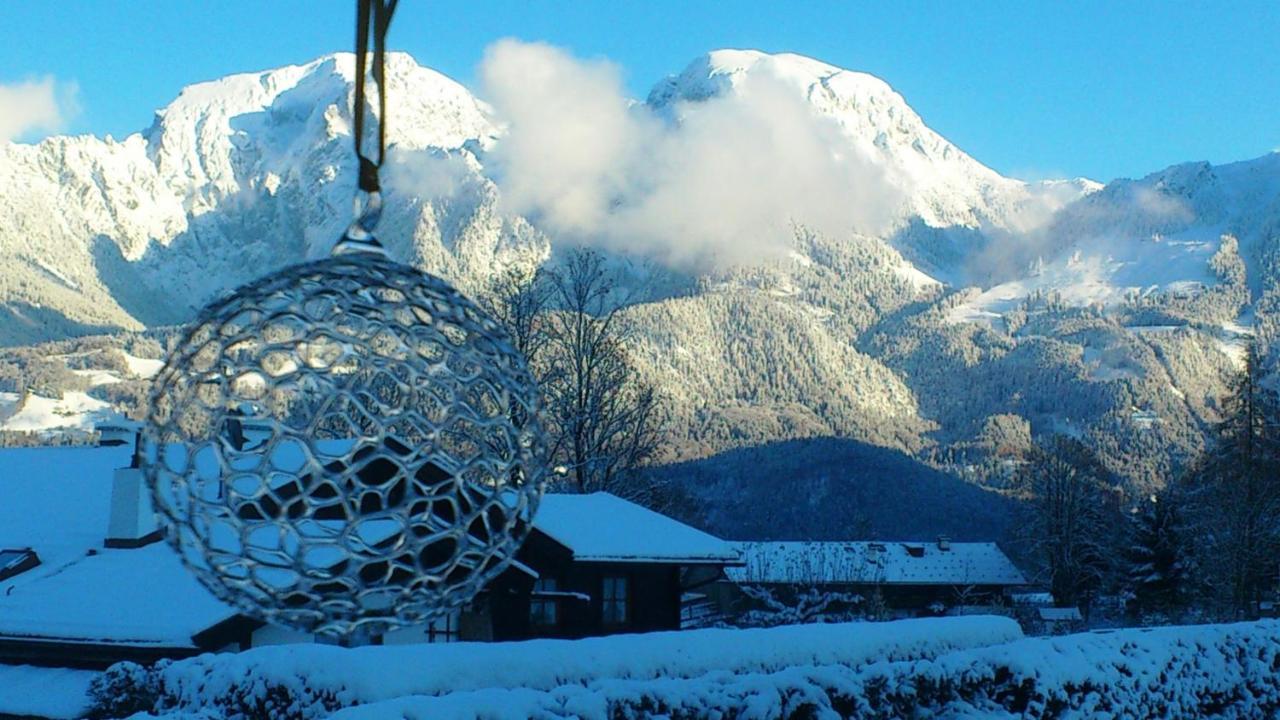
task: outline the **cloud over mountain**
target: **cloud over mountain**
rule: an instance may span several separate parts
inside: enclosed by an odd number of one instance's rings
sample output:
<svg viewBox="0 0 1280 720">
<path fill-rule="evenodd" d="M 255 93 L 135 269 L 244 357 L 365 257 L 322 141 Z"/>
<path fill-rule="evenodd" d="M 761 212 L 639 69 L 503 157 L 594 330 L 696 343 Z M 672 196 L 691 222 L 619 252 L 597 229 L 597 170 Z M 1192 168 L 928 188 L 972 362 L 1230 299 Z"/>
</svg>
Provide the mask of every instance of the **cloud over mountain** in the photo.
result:
<svg viewBox="0 0 1280 720">
<path fill-rule="evenodd" d="M 9 84 L 0 84 L 0 142 L 6 142 L 22 138 L 30 133 L 60 131 L 69 119 L 78 112 L 78 87 L 73 83 L 59 83 L 51 75 L 39 79 Z"/>
<path fill-rule="evenodd" d="M 507 129 L 490 158 L 506 210 L 529 217 L 556 237 L 647 255 L 674 266 L 751 263 L 781 256 L 789 249 L 790 225 L 795 222 L 834 235 L 883 233 L 894 219 L 903 194 L 884 168 L 846 141 L 836 120 L 818 112 L 795 85 L 770 70 L 751 74 L 735 91 L 697 102 L 683 102 L 678 119 L 661 115 L 650 105 L 634 103 L 625 96 L 618 68 L 603 60 L 581 60 L 548 45 L 507 40 L 490 47 L 481 69 L 483 91 Z"/>
</svg>

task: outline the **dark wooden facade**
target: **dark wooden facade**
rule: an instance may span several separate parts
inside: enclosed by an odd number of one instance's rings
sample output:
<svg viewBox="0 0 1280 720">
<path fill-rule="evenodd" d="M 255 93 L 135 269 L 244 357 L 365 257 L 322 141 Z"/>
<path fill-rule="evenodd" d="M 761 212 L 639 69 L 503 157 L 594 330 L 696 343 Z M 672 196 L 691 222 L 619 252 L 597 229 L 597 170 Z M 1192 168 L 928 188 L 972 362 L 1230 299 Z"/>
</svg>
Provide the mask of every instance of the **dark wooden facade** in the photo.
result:
<svg viewBox="0 0 1280 720">
<path fill-rule="evenodd" d="M 872 598 L 878 595 L 884 609 L 896 617 L 922 617 L 942 614 L 946 609 L 961 606 L 988 606 L 1004 604 L 1007 591 L 1016 586 L 889 583 L 874 584 L 822 583 L 801 585 L 780 583 L 751 583 L 768 591 L 777 599 L 787 604 L 799 593 L 815 588 L 823 592 L 860 596 L 863 600 L 860 604 L 833 603 L 829 608 L 830 612 L 856 612 L 866 611 Z M 734 582 L 723 580 L 716 583 L 709 593 L 720 613 L 728 618 L 750 610 L 765 609 L 758 601 L 749 596 Z"/>
<path fill-rule="evenodd" d="M 518 555 L 519 560 L 539 573 L 538 581 L 528 578 L 527 585 L 511 584 L 504 588 L 491 587 L 482 601 L 491 620 L 491 637 L 469 637 L 464 620 L 462 639 L 520 640 L 534 638 L 575 638 L 613 634 L 679 629 L 682 586 L 680 565 L 654 562 L 604 562 L 576 560 L 572 551 L 534 529 Z"/>
</svg>

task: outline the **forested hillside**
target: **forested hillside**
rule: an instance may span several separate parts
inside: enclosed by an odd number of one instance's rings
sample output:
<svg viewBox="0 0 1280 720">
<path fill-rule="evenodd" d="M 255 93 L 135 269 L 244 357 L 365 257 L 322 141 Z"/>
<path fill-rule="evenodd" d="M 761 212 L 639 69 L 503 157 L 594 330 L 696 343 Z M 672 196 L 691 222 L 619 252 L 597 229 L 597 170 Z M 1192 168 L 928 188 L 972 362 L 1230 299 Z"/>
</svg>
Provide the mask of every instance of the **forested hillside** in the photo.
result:
<svg viewBox="0 0 1280 720">
<path fill-rule="evenodd" d="M 950 477 L 1000 492 L 1033 439 L 1059 433 L 1084 439 L 1135 494 L 1162 486 L 1203 449 L 1230 375 L 1256 340 L 1264 376 L 1274 376 L 1280 312 L 1280 153 L 1228 165 L 1190 163 L 1103 187 L 1083 179 L 1033 184 L 1000 176 L 929 129 L 901 96 L 880 79 L 792 55 L 717 50 L 657 84 L 645 103 L 609 98 L 620 135 L 651 143 L 611 148 L 614 168 L 574 154 L 594 128 L 559 116 L 539 125 L 499 92 L 492 104 L 403 54 L 389 59 L 390 92 L 404 99 L 391 125 L 386 210 L 379 232 L 394 254 L 484 299 L 502 274 L 555 268 L 584 245 L 602 251 L 615 278 L 630 374 L 656 391 L 657 448 L 647 463 L 676 463 L 675 476 L 696 475 L 723 495 L 764 492 L 765 483 L 849 482 L 857 498 L 907 475 L 910 494 L 947 496 Z M 86 432 L 105 419 L 139 415 L 148 377 L 136 360 L 158 360 L 172 329 L 215 295 L 285 263 L 323 255 L 346 221 L 355 169 L 349 152 L 352 58 L 336 54 L 308 63 L 189 86 L 142 132 L 122 140 L 54 137 L 35 145 L 4 143 L 0 153 L 0 340 L 9 347 L 0 366 L 0 425 L 9 443 Z M 735 176 L 699 175 L 700 159 L 729 158 Z M 747 459 L 771 463 L 770 480 L 740 477 Z M 980 494 L 956 496 L 952 508 L 1000 504 Z M 807 144 L 764 148 L 759 138 L 793 136 Z M 559 173 L 529 176 L 529 156 Z M 928 521 L 920 529 L 946 527 L 946 511 Z M 810 158 L 807 169 L 785 166 L 790 157 Z"/>
</svg>

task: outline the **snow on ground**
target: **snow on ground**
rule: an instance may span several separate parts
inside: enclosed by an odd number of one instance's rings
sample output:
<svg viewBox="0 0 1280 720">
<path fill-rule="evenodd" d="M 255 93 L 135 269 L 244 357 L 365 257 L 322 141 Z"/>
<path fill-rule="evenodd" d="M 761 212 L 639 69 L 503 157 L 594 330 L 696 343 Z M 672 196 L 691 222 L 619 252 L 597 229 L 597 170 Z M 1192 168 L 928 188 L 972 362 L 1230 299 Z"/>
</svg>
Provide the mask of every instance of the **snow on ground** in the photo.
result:
<svg viewBox="0 0 1280 720">
<path fill-rule="evenodd" d="M 1126 240 L 1108 238 L 1104 240 L 1082 242 L 1074 251 L 1045 264 L 1023 277 L 994 286 L 951 309 L 946 316 L 949 322 L 990 322 L 992 318 L 1015 309 L 1028 297 L 1037 293 L 1056 293 L 1067 305 L 1082 306 L 1097 304 L 1112 306 L 1122 303 L 1130 293 L 1145 295 L 1157 292 L 1192 294 L 1217 282 L 1207 263 L 1220 246 L 1221 240 L 1161 239 Z"/>
<path fill-rule="evenodd" d="M 1245 358 L 1249 343 L 1253 341 L 1255 334 L 1251 326 L 1253 320 L 1250 314 L 1222 324 L 1221 329 L 1216 338 L 1215 342 L 1219 350 L 1230 359 L 1234 367 L 1238 370 L 1243 370 L 1245 365 Z"/>
<path fill-rule="evenodd" d="M 917 268 L 913 265 L 904 261 L 902 264 L 895 265 L 891 268 L 895 274 L 909 282 L 913 288 L 919 291 L 927 288 L 936 287 L 942 285 L 939 281 Z"/>
<path fill-rule="evenodd" d="M 121 382 L 121 379 L 113 372 L 105 370 L 89 369 L 71 371 L 76 375 L 86 379 L 91 387 Z"/>
<path fill-rule="evenodd" d="M 812 265 L 812 260 L 804 254 L 792 250 L 788 252 L 788 257 L 796 263 L 807 268 Z"/>
<path fill-rule="evenodd" d="M 222 708 L 255 707 L 269 697 L 279 713 L 308 720 L 382 720 L 568 718 L 595 720 L 652 717 L 928 717 L 1009 719 L 1024 717 L 1275 717 L 1280 705 L 1280 621 L 1107 631 L 1055 637 L 1021 638 L 1015 624 L 1006 618 L 967 617 L 889 622 L 793 626 L 760 630 L 702 630 L 564 641 L 343 648 L 315 645 L 279 646 L 180 661 L 138 677 L 122 667 L 118 673 L 165 699 L 155 710 L 161 718 L 222 717 Z"/>
<path fill-rule="evenodd" d="M 1131 362 L 1122 349 L 1114 351 L 1110 348 L 1097 348 L 1092 346 L 1083 348 L 1082 361 L 1088 370 L 1090 378 L 1097 381 L 1111 381 L 1125 379 L 1136 379 L 1142 376 L 1142 369 Z"/>
<path fill-rule="evenodd" d="M 0 717 L 14 716 L 21 717 L 29 716 L 61 720 L 82 717 L 88 708 L 87 690 L 90 682 L 101 673 L 92 671 L 19 665 L 15 666 L 0 664 Z"/>
<path fill-rule="evenodd" d="M 55 429 L 74 429 L 89 432 L 101 423 L 111 423 L 120 419 L 120 414 L 111 409 L 111 405 L 83 392 L 67 390 L 60 399 L 29 393 L 20 410 L 13 414 L 0 428 L 20 432 L 38 432 Z"/>
<path fill-rule="evenodd" d="M 163 364 L 163 360 L 136 357 L 127 353 L 123 353 L 126 361 L 131 372 L 140 378 L 149 379 L 159 372 Z"/>
<path fill-rule="evenodd" d="M 794 666 L 833 665 L 856 667 L 882 660 L 901 660 L 933 657 L 948 651 L 1017 639 L 1022 633 L 1013 619 L 986 617 L 920 619 L 887 623 L 855 623 L 740 630 L 707 629 L 568 640 L 539 640 L 511 643 L 467 643 L 349 648 L 321 645 L 265 646 L 237 654 L 206 655 L 173 663 L 158 672 L 164 691 L 178 700 L 174 710 L 208 707 L 220 697 L 231 697 L 246 689 L 283 685 L 295 691 L 306 717 L 323 717 L 316 705 L 324 693 L 334 693 L 344 705 L 369 703 L 409 696 L 428 696 L 475 691 L 502 696 L 543 693 L 565 685 L 580 687 L 596 681 L 626 680 L 661 686 L 678 678 L 731 677 L 736 673 L 776 673 Z M 519 705 L 511 705 L 505 716 L 520 716 Z M 373 717 L 400 717 L 390 712 Z"/>
<path fill-rule="evenodd" d="M 0 392 L 0 424 L 7 420 L 11 413 L 15 411 L 20 397 L 17 393 L 7 392 Z"/>
<path fill-rule="evenodd" d="M 91 431 L 97 424 L 119 420 L 120 416 L 109 404 L 79 391 L 65 391 L 61 399 L 48 398 L 29 392 L 21 408 L 4 422 L 0 429 L 15 431 L 32 432 L 60 429 L 74 429 Z"/>
</svg>

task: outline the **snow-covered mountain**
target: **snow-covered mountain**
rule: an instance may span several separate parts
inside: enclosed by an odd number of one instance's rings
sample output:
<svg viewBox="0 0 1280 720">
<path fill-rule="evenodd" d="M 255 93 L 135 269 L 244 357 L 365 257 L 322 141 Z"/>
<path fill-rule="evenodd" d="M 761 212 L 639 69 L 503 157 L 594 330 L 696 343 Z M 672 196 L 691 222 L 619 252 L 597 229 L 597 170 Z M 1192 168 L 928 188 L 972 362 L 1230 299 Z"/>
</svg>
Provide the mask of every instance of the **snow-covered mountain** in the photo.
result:
<svg viewBox="0 0 1280 720">
<path fill-rule="evenodd" d="M 1217 166 L 1202 162 L 1180 164 L 1151 174 L 1139 180 L 1119 180 L 1058 212 L 1044 229 L 1025 245 L 1026 254 L 1036 253 L 1035 259 L 1018 274 L 953 308 L 953 319 L 989 320 L 1020 305 L 1031 295 L 1053 295 L 1072 306 L 1096 304 L 1111 307 L 1166 295 L 1190 297 L 1234 280 L 1248 287 L 1236 312 L 1250 314 L 1249 296 L 1260 297 L 1268 286 L 1265 262 L 1280 229 L 1280 152 L 1255 159 Z M 1225 277 L 1221 264 L 1229 255 L 1238 258 L 1242 277 Z M 1235 322 L 1235 314 L 1221 318 L 1222 322 Z"/>
<path fill-rule="evenodd" d="M 1104 187 L 1084 179 L 1029 183 L 999 175 L 930 129 L 899 94 L 878 78 L 796 55 L 722 49 L 700 56 L 629 109 L 678 128 L 718 97 L 756 102 L 745 88 L 765 76 L 837 126 L 830 152 L 873 162 L 898 203 L 884 232 L 835 234 L 799 225 L 787 233 L 785 259 L 716 270 L 696 283 L 687 269 L 633 269 L 653 286 L 626 315 L 638 334 L 634 351 L 641 372 L 665 389 L 677 456 L 704 455 L 731 446 L 811 435 L 846 436 L 916 451 L 936 445 L 966 447 L 990 428 L 1028 423 L 1032 432 L 1063 431 L 1091 438 L 1114 466 L 1140 480 L 1160 469 L 1125 467 L 1131 457 L 1157 458 L 1165 470 L 1199 447 L 1227 372 L 1252 334 L 1270 342 L 1280 307 L 1280 154 L 1230 165 L 1187 164 Z M 188 86 L 144 131 L 126 138 L 52 137 L 37 144 L 0 144 L 0 344 L 11 344 L 181 322 L 211 297 L 278 266 L 326 253 L 349 217 L 355 165 L 350 148 L 353 57 L 340 53 L 303 64 Z M 387 205 L 379 235 L 399 257 L 474 291 L 503 266 L 545 263 L 561 245 L 553 229 L 502 208 L 501 150 L 512 129 L 496 110 L 461 85 L 394 53 L 387 66 L 392 104 Z M 823 187 L 824 199 L 846 191 Z"/>
<path fill-rule="evenodd" d="M 854 149 L 888 169 L 888 177 L 905 191 L 900 220 L 903 224 L 913 217 L 934 228 L 957 226 L 972 228 L 991 226 L 1004 230 L 1022 231 L 1046 217 L 1040 210 L 1044 202 L 1060 206 L 1098 186 L 1085 180 L 1050 184 L 1031 184 L 1002 176 L 985 166 L 928 127 L 908 103 L 883 80 L 868 74 L 847 70 L 796 54 L 770 54 L 749 50 L 717 50 L 695 59 L 679 74 L 661 81 L 649 94 L 648 105 L 678 116 L 681 103 L 694 102 L 735 92 L 752 74 L 765 74 L 782 79 L 804 95 L 813 108 L 837 121 Z"/>
<path fill-rule="evenodd" d="M 354 170 L 350 149 L 350 109 L 354 62 L 350 54 L 338 54 L 303 65 L 233 76 L 185 88 L 174 102 L 157 112 L 151 128 L 120 141 L 90 137 L 53 137 L 34 145 L 8 143 L 0 147 L 0 213 L 7 221 L 0 237 L 1 339 L 10 343 L 116 328 L 133 328 L 182 320 L 212 296 L 277 266 L 325 253 L 349 219 Z M 467 142 L 487 142 L 495 131 L 485 106 L 463 87 L 401 54 L 391 55 L 386 76 L 397 107 L 387 135 L 404 157 L 416 152 L 455 152 Z M 519 225 L 479 210 L 490 190 L 481 179 L 447 208 L 407 198 L 389 214 L 386 235 L 406 259 L 422 261 L 442 239 L 454 246 L 454 263 L 464 262 L 473 243 L 490 244 L 522 232 Z"/>
<path fill-rule="evenodd" d="M 213 294 L 287 261 L 323 254 L 348 218 L 354 167 L 349 149 L 353 59 L 340 53 L 307 64 L 233 76 L 190 86 L 157 114 L 151 128 L 120 141 L 90 137 L 53 137 L 34 145 L 8 143 L 0 148 L 0 214 L 8 220 L 0 238 L 0 266 L 11 269 L 0 282 L 0 340 L 18 342 L 115 327 L 132 328 L 181 320 Z M 837 119 L 853 150 L 875 159 L 906 192 L 896 227 L 1019 229 L 1047 202 L 1061 203 L 1089 188 L 1072 184 L 1048 189 L 999 176 L 929 129 L 898 94 L 881 80 L 798 56 L 726 50 L 707 54 L 653 89 L 647 104 L 657 112 L 677 116 L 688 103 L 730 91 L 747 75 L 765 73 L 790 82 L 819 112 Z M 464 186 L 444 196 L 423 196 L 421 177 L 390 211 L 382 232 L 404 257 L 450 275 L 484 272 L 503 251 L 516 248 L 526 261 L 546 255 L 546 241 L 524 221 L 497 213 L 495 189 L 479 159 L 502 133 L 489 108 L 462 86 L 400 54 L 392 54 L 387 72 L 393 109 L 388 138 L 410 175 L 423 164 L 415 158 L 449 156 L 450 181 Z M 911 242 L 899 244 L 911 256 Z"/>
</svg>

